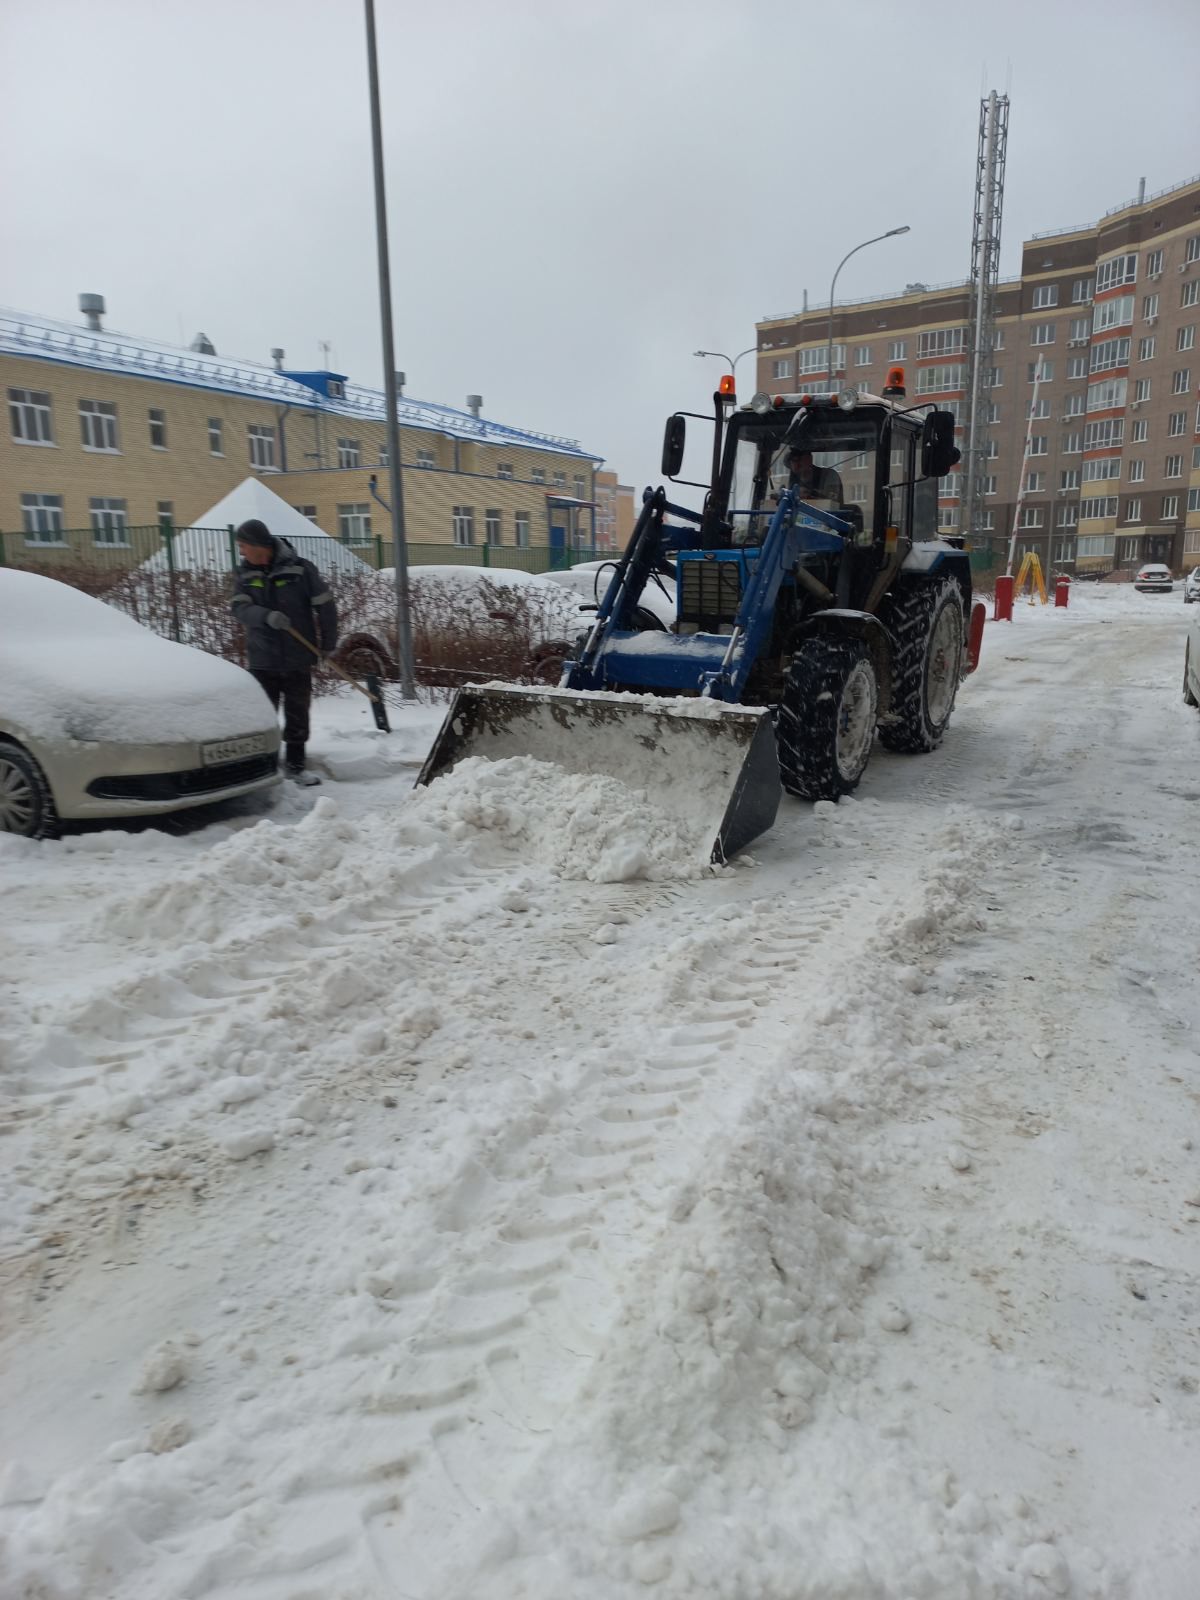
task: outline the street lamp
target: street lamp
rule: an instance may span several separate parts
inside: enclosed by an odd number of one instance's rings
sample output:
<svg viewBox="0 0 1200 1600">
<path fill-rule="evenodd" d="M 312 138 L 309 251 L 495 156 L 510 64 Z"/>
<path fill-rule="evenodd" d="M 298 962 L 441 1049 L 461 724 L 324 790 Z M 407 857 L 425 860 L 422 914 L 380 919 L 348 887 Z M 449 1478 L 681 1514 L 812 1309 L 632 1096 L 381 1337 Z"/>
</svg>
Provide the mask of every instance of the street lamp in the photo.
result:
<svg viewBox="0 0 1200 1600">
<path fill-rule="evenodd" d="M 833 390 L 833 325 L 834 295 L 837 279 L 843 266 L 851 256 L 869 245 L 890 237 L 901 235 L 911 231 L 909 225 L 904 225 L 868 240 L 856 246 L 843 257 L 834 274 L 831 286 L 829 306 L 827 348 L 827 368 L 831 394 Z"/>
<path fill-rule="evenodd" d="M 758 346 L 754 346 L 740 352 L 734 358 L 724 353 L 702 350 L 695 351 L 693 355 L 699 358 L 706 357 L 715 357 L 729 363 L 731 372 L 734 378 L 736 392 L 736 365 L 746 354 L 755 353 Z"/>
</svg>

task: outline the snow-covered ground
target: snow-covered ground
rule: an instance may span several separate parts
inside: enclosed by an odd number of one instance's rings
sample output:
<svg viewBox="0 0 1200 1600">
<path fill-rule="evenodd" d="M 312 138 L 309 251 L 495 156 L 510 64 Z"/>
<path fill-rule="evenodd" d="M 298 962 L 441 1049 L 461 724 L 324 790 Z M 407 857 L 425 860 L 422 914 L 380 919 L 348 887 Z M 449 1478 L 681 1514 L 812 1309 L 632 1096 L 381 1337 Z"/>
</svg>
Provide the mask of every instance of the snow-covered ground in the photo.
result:
<svg viewBox="0 0 1200 1600">
<path fill-rule="evenodd" d="M 943 749 L 924 759 L 876 754 L 858 798 L 836 807 L 784 803 L 776 829 L 734 866 L 604 882 L 587 823 L 595 793 L 518 768 L 409 790 L 438 713 L 397 712 L 395 735 L 376 735 L 357 696 L 321 702 L 314 757 L 325 787 L 242 804 L 198 830 L 88 831 L 49 846 L 0 837 L 4 1133 L 0 1594 L 40 1600 L 612 1600 L 637 1594 L 739 1600 L 986 1600 L 986 1596 L 1193 1600 L 1200 1592 L 1200 875 L 1200 717 L 1179 699 L 1186 612 L 1175 597 L 1077 587 L 1067 613 L 1020 607 L 1013 626 L 991 625 Z M 628 830 L 667 828 L 641 800 L 629 803 Z"/>
</svg>

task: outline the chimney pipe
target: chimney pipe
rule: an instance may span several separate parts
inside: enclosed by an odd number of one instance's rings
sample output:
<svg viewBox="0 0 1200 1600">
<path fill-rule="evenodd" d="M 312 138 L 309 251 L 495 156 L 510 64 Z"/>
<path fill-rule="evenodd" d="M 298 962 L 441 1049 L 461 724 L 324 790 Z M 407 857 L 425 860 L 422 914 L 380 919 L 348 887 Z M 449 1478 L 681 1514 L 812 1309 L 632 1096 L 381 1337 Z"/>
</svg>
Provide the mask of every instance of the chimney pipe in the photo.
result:
<svg viewBox="0 0 1200 1600">
<path fill-rule="evenodd" d="M 396 392 L 398 397 L 403 397 L 404 389 L 406 382 L 406 373 L 403 371 L 395 371 Z"/>
<path fill-rule="evenodd" d="M 101 316 L 105 313 L 106 309 L 104 297 L 99 294 L 80 294 L 78 303 L 80 311 L 84 314 L 87 326 L 91 331 L 102 332 Z"/>
<path fill-rule="evenodd" d="M 274 362 L 275 370 L 281 371 L 285 354 L 285 349 L 278 347 L 273 347 L 270 352 L 272 358 Z"/>
<path fill-rule="evenodd" d="M 467 406 L 472 416 L 477 419 L 480 417 L 481 408 L 483 403 L 483 397 L 476 394 L 466 396 Z"/>
<path fill-rule="evenodd" d="M 1144 176 L 1139 179 L 1138 200 L 1139 205 L 1143 204 L 1145 199 L 1146 178 Z"/>
<path fill-rule="evenodd" d="M 807 313 L 809 309 L 808 292 L 806 288 L 803 291 L 803 304 L 802 308 L 804 313 Z"/>
</svg>

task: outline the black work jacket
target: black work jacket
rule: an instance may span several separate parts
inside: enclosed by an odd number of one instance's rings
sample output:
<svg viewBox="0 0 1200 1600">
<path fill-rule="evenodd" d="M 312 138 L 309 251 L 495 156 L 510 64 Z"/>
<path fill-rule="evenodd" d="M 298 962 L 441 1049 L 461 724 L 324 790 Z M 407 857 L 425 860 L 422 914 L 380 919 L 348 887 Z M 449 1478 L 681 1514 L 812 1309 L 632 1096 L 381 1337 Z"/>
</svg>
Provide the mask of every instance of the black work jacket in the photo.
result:
<svg viewBox="0 0 1200 1600">
<path fill-rule="evenodd" d="M 286 616 L 292 628 L 324 653 L 332 652 L 337 642 L 337 617 L 334 599 L 323 576 L 312 562 L 298 556 L 286 539 L 275 537 L 271 563 L 258 567 L 244 560 L 238 564 L 231 606 L 234 615 L 245 629 L 248 667 L 252 670 L 285 671 L 314 668 L 317 659 L 303 644 L 267 623 L 268 612 L 279 611 Z"/>
</svg>

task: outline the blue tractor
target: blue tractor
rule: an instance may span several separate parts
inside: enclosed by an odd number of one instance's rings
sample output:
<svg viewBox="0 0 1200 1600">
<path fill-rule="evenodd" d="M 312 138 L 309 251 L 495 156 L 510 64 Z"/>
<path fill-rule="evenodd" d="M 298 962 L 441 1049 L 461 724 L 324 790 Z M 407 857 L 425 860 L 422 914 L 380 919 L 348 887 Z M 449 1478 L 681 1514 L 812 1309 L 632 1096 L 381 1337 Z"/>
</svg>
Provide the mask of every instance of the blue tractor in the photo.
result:
<svg viewBox="0 0 1200 1600">
<path fill-rule="evenodd" d="M 712 860 L 723 861 L 773 824 L 782 789 L 805 800 L 837 800 L 859 786 L 877 733 L 885 748 L 913 753 L 935 749 L 947 728 L 960 680 L 977 663 L 984 607 L 972 604 L 970 562 L 961 542 L 937 537 L 938 482 L 958 461 L 952 412 L 905 404 L 902 372 L 894 369 L 883 396 L 757 396 L 740 409 L 731 393 L 714 396 L 712 473 L 700 512 L 671 502 L 664 487 L 646 491 L 640 517 L 589 626 L 565 661 L 557 690 L 496 686 L 460 689 L 418 781 L 428 782 L 467 756 L 531 755 L 580 772 L 606 772 L 646 787 L 653 767 L 671 813 L 688 806 L 710 836 Z M 678 413 L 668 420 L 661 463 L 665 478 L 681 483 L 688 414 Z M 675 621 L 666 628 L 642 602 L 647 586 L 666 579 L 674 581 Z"/>
</svg>

